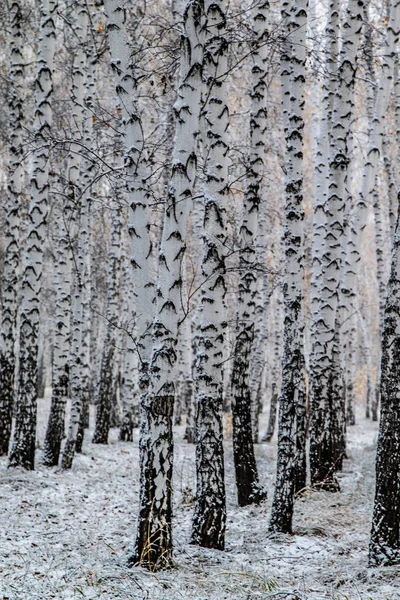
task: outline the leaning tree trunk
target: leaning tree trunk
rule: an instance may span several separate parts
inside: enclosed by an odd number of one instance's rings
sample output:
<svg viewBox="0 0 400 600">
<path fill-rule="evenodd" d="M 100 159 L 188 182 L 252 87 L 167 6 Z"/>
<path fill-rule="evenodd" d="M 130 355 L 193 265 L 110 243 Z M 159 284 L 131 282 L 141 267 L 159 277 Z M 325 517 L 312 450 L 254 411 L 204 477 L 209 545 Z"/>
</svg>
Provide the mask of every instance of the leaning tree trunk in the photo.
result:
<svg viewBox="0 0 400 600">
<path fill-rule="evenodd" d="M 175 106 L 176 124 L 170 187 L 165 206 L 164 224 L 160 249 L 156 314 L 153 325 L 153 349 L 149 371 L 149 387 L 141 405 L 141 428 L 140 459 L 141 473 L 138 530 L 134 552 L 130 559 L 131 564 L 139 563 L 151 570 L 170 566 L 172 558 L 172 466 L 173 452 L 172 425 L 176 374 L 176 350 L 179 325 L 184 313 L 181 308 L 182 296 L 182 261 L 185 250 L 187 223 L 196 176 L 197 158 L 196 147 L 201 99 L 201 76 L 203 60 L 202 27 L 202 3 L 195 0 L 187 5 L 184 16 L 180 78 L 177 102 Z"/>
<path fill-rule="evenodd" d="M 9 51 L 10 61 L 9 70 L 10 88 L 9 102 L 9 156 L 8 165 L 9 173 L 6 205 L 4 265 L 3 270 L 2 305 L 0 345 L 0 455 L 7 455 L 11 434 L 14 393 L 15 352 L 14 348 L 17 311 L 17 291 L 19 256 L 19 209 L 24 180 L 23 156 L 24 152 L 23 144 L 24 108 L 24 65 L 22 27 L 23 27 L 21 4 L 18 0 L 10 0 L 9 5 L 10 34 Z"/>
<path fill-rule="evenodd" d="M 43 245 L 46 232 L 46 220 L 48 209 L 50 135 L 52 124 L 53 65 L 56 41 L 56 33 L 55 22 L 57 6 L 57 0 L 42 0 L 40 11 L 40 30 L 38 52 L 38 63 L 35 87 L 35 147 L 33 153 L 33 170 L 31 182 L 32 193 L 29 208 L 29 221 L 25 252 L 25 259 L 22 277 L 22 302 L 20 316 L 19 355 L 19 365 L 16 420 L 14 437 L 10 457 L 10 466 L 21 466 L 29 470 L 34 469 L 37 407 L 37 369 L 40 311 L 40 299 L 43 258 Z"/>
<path fill-rule="evenodd" d="M 398 219 L 394 241 L 391 273 L 388 286 L 388 291 L 385 312 L 382 345 L 381 382 L 381 414 L 378 440 L 376 466 L 376 486 L 369 554 L 369 561 L 371 566 L 400 564 L 400 482 L 399 478 L 400 466 L 400 404 L 398 398 L 398 388 L 400 376 L 400 224 Z"/>
<path fill-rule="evenodd" d="M 303 290 L 304 286 L 303 245 L 303 224 L 304 218 L 303 195 L 303 146 L 306 40 L 308 0 L 284 0 L 282 14 L 285 31 L 285 40 L 282 45 L 281 74 L 284 126 L 286 146 L 285 159 L 285 216 L 284 247 L 286 259 L 285 264 L 284 295 L 284 348 L 282 364 L 282 387 L 280 399 L 277 469 L 277 477 L 269 527 L 270 531 L 275 532 L 291 533 L 295 490 L 305 486 L 306 470 L 305 456 L 306 396 L 304 348 L 304 337 Z"/>
<path fill-rule="evenodd" d="M 247 187 L 244 199 L 243 219 L 240 227 L 239 270 L 240 276 L 238 294 L 238 309 L 232 380 L 233 451 L 239 507 L 262 501 L 266 495 L 260 486 L 258 475 L 253 443 L 251 393 L 250 380 L 250 360 L 254 342 L 255 330 L 255 302 L 257 294 L 258 273 L 261 269 L 256 263 L 257 254 L 255 246 L 257 235 L 265 152 L 265 140 L 267 124 L 266 98 L 267 86 L 267 71 L 264 59 L 266 42 L 269 33 L 267 26 L 269 3 L 268 0 L 254 10 L 253 25 L 256 43 L 258 47 L 253 54 L 254 64 L 251 97 L 250 128 L 250 151 Z"/>
<path fill-rule="evenodd" d="M 202 130 L 205 160 L 204 203 L 204 217 L 203 228 L 204 254 L 201 268 L 203 279 L 200 303 L 200 323 L 197 340 L 195 380 L 196 408 L 196 465 L 197 483 L 196 500 L 192 530 L 191 543 L 206 547 L 223 549 L 225 544 L 226 503 L 225 492 L 222 415 L 223 411 L 223 364 L 226 323 L 226 309 L 224 301 L 226 292 L 225 269 L 225 219 L 227 184 L 227 153 L 228 149 L 226 133 L 228 118 L 227 94 L 224 83 L 227 70 L 227 42 L 225 36 L 226 9 L 224 0 L 214 2 L 207 0 L 205 4 L 206 30 L 204 66 L 205 90 L 207 101 L 204 109 Z"/>
</svg>

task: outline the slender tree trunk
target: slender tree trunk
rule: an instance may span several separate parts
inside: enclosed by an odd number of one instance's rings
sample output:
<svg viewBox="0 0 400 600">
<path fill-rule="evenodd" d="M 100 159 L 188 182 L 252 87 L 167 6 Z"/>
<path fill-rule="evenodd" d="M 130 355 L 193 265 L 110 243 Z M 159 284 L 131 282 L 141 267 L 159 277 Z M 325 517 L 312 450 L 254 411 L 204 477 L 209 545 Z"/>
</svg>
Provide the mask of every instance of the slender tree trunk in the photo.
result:
<svg viewBox="0 0 400 600">
<path fill-rule="evenodd" d="M 139 362 L 135 342 L 135 332 L 133 328 L 133 321 L 130 312 L 130 308 L 134 305 L 133 290 L 133 284 L 131 278 L 131 272 L 128 257 L 124 252 L 122 259 L 123 289 L 123 298 L 121 324 L 125 336 L 124 343 L 124 352 L 121 379 L 121 394 L 122 416 L 119 437 L 120 441 L 133 442 L 133 429 L 139 426 Z"/>
<path fill-rule="evenodd" d="M 26 243 L 24 267 L 22 277 L 22 303 L 20 317 L 19 352 L 19 365 L 16 421 L 14 437 L 10 457 L 10 466 L 20 466 L 30 470 L 34 469 L 36 430 L 37 396 L 37 369 L 40 311 L 40 299 L 43 256 L 43 247 L 48 209 L 49 167 L 50 136 L 52 123 L 52 111 L 51 104 L 53 89 L 53 65 L 56 39 L 55 18 L 57 7 L 57 0 L 43 0 L 40 9 L 40 28 L 37 71 L 35 87 L 35 147 L 33 155 L 33 172 L 31 182 L 32 195 L 30 200 L 28 233 Z"/>
<path fill-rule="evenodd" d="M 280 386 L 279 379 L 280 369 L 282 361 L 281 350 L 281 338 L 282 334 L 281 327 L 281 298 L 279 297 L 276 304 L 275 329 L 274 352 L 274 361 L 271 376 L 272 381 L 271 388 L 271 393 L 270 408 L 267 428 L 261 439 L 266 442 L 270 442 L 274 434 L 275 428 L 278 404 Z"/>
<path fill-rule="evenodd" d="M 81 435 L 80 427 L 82 416 L 84 391 L 83 380 L 83 332 L 85 326 L 83 308 L 86 289 L 90 284 L 88 277 L 86 257 L 90 254 L 90 198 L 84 190 L 90 189 L 90 169 L 82 155 L 80 159 L 69 172 L 69 180 L 72 184 L 72 195 L 76 204 L 73 227 L 76 239 L 74 264 L 75 268 L 72 298 L 69 384 L 71 403 L 71 411 L 66 442 L 63 451 L 61 465 L 63 469 L 71 469 L 77 446 L 81 446 Z M 87 89 L 86 84 L 88 58 L 87 53 L 87 39 L 89 16 L 85 3 L 79 3 L 77 8 L 76 21 L 74 25 L 74 33 L 79 41 L 74 62 L 73 79 L 74 118 L 78 131 L 84 139 L 85 121 L 92 121 L 91 115 L 86 114 L 84 104 Z M 82 160 L 84 167 L 80 166 Z"/>
<path fill-rule="evenodd" d="M 312 333 L 311 376 L 310 463 L 312 484 L 322 485 L 327 489 L 334 491 L 339 488 L 334 473 L 340 465 L 343 450 L 337 448 L 337 437 L 341 432 L 344 421 L 344 400 L 342 396 L 342 381 L 339 333 L 337 315 L 342 252 L 342 243 L 344 230 L 343 215 L 349 196 L 348 166 L 350 162 L 351 124 L 354 102 L 354 86 L 357 50 L 359 45 L 363 2 L 356 0 L 349 0 L 343 31 L 344 35 L 339 63 L 338 78 L 329 137 L 330 148 L 329 157 L 329 188 L 326 201 L 320 204 L 321 216 L 320 223 L 323 249 L 320 281 Z M 337 24 L 337 5 L 332 4 L 331 14 Z"/>
<path fill-rule="evenodd" d="M 267 206 L 265 202 L 260 205 L 257 240 L 256 246 L 257 262 L 260 267 L 261 275 L 255 301 L 255 318 L 254 341 L 251 359 L 250 360 L 250 379 L 252 422 L 253 442 L 257 444 L 259 437 L 259 415 L 262 410 L 265 390 L 263 384 L 263 372 L 265 368 L 268 316 L 270 309 L 270 276 L 266 269 L 267 260 L 266 251 L 267 240 L 266 236 L 267 226 Z"/>
<path fill-rule="evenodd" d="M 240 232 L 239 269 L 240 277 L 238 295 L 238 308 L 234 359 L 232 373 L 232 386 L 233 444 L 235 471 L 239 507 L 254 503 L 258 503 L 266 497 L 266 493 L 260 488 L 253 443 L 250 378 L 250 359 L 254 341 L 255 319 L 255 301 L 257 293 L 258 266 L 256 262 L 257 255 L 255 245 L 256 241 L 264 163 L 265 139 L 267 124 L 266 98 L 267 84 L 266 78 L 267 73 L 264 61 L 266 40 L 268 36 L 267 21 L 270 2 L 266 1 L 255 9 L 253 17 L 253 26 L 256 42 L 260 46 L 253 54 L 254 61 L 251 97 L 250 130 L 250 154 L 247 187 L 244 200 L 244 212 Z"/>
<path fill-rule="evenodd" d="M 356 364 L 357 355 L 356 351 L 357 333 L 356 327 L 352 326 L 350 329 L 352 335 L 349 336 L 347 343 L 345 358 L 346 363 L 345 367 L 346 373 L 346 384 L 345 388 L 346 392 L 345 396 L 346 406 L 346 421 L 347 425 L 355 425 L 356 421 L 355 408 L 355 386 Z"/>
<path fill-rule="evenodd" d="M 65 193 L 65 199 L 59 217 L 59 237 L 57 250 L 56 295 L 56 326 L 54 330 L 52 372 L 52 392 L 50 412 L 41 461 L 47 466 L 54 466 L 58 464 L 62 440 L 65 433 L 65 410 L 69 387 L 70 355 L 70 332 L 73 255 L 70 241 L 77 235 L 75 210 L 81 201 L 80 196 L 84 187 L 81 183 L 82 174 L 81 162 L 83 162 L 88 171 L 85 176 L 89 179 L 90 168 L 82 157 L 78 160 L 81 153 L 81 146 L 71 141 L 67 176 L 68 186 Z M 76 136 L 80 136 L 85 145 L 91 146 L 91 130 L 88 135 L 87 128 L 91 129 L 92 115 L 86 113 L 84 103 L 90 98 L 86 70 L 94 67 L 92 61 L 87 64 L 86 39 L 88 17 L 81 5 L 78 9 L 77 22 L 73 24 L 72 39 L 79 39 L 75 51 L 72 76 L 72 91 L 73 119 Z M 84 387 L 84 364 L 81 364 L 81 386 Z M 82 328 L 87 325 L 82 316 Z M 87 281 L 85 286 L 90 287 Z"/>
<path fill-rule="evenodd" d="M 400 514 L 400 487 L 399 483 L 400 461 L 400 405 L 398 399 L 398 383 L 400 379 L 400 338 L 399 334 L 400 328 L 400 232 L 398 219 L 395 236 L 392 259 L 392 267 L 388 287 L 388 293 L 386 302 L 382 346 L 381 385 L 381 415 L 379 429 L 376 464 L 376 486 L 369 554 L 369 562 L 371 566 L 400 564 L 400 536 L 399 532 Z"/>
<path fill-rule="evenodd" d="M 172 427 L 176 371 L 176 350 L 179 325 L 183 316 L 182 305 L 182 261 L 185 251 L 187 223 L 195 181 L 197 164 L 196 141 L 198 132 L 201 97 L 201 77 L 203 60 L 202 27 L 202 3 L 195 0 L 187 5 L 184 15 L 180 78 L 178 97 L 175 107 L 176 125 L 171 180 L 165 207 L 165 216 L 160 250 L 156 315 L 153 326 L 153 349 L 149 371 L 149 391 L 142 400 L 140 461 L 141 465 L 141 481 L 138 529 L 134 553 L 130 559 L 131 564 L 139 563 L 151 570 L 170 566 L 172 558 L 172 471 L 173 448 Z"/>
<path fill-rule="evenodd" d="M 306 397 L 304 347 L 304 334 L 303 295 L 304 291 L 303 240 L 304 209 L 303 204 L 303 146 L 306 40 L 308 0 L 284 0 L 282 11 L 283 22 L 285 29 L 285 40 L 282 45 L 281 66 L 281 80 L 283 99 L 283 112 L 286 147 L 285 162 L 285 218 L 284 247 L 286 259 L 285 265 L 284 296 L 284 348 L 282 364 L 282 389 L 280 399 L 278 442 L 277 477 L 269 527 L 270 531 L 275 532 L 291 533 L 295 490 L 305 486 L 306 471 L 305 456 Z"/>
<path fill-rule="evenodd" d="M 73 291 L 72 306 L 71 345 L 70 380 L 71 412 L 66 442 L 64 447 L 61 464 L 62 469 L 71 469 L 80 430 L 80 426 L 82 414 L 83 400 L 83 393 L 81 375 L 82 349 L 83 325 L 83 307 L 84 289 L 86 284 L 85 277 L 86 274 L 84 256 L 88 249 L 89 233 L 89 215 L 90 207 L 88 202 L 83 202 L 80 211 L 80 218 L 78 222 L 79 232 L 76 254 L 76 266 Z"/>
<path fill-rule="evenodd" d="M 203 283 L 200 302 L 201 309 L 197 345 L 197 359 L 195 375 L 196 397 L 196 462 L 197 484 L 196 501 L 192 528 L 191 543 L 210 548 L 223 549 L 225 541 L 226 506 L 225 491 L 222 417 L 223 411 L 223 366 L 226 319 L 225 295 L 226 291 L 225 270 L 225 221 L 227 177 L 227 144 L 228 108 L 226 102 L 227 96 L 224 83 L 227 70 L 227 42 L 225 37 L 226 11 L 224 0 L 216 2 L 205 0 L 206 33 L 204 66 L 206 102 L 204 110 L 202 131 L 205 157 L 204 203 L 204 252 L 202 264 Z"/>
<path fill-rule="evenodd" d="M 111 424 L 112 400 L 115 394 L 116 382 L 114 372 L 116 357 L 116 327 L 118 326 L 119 304 L 118 294 L 120 273 L 120 253 L 122 220 L 121 215 L 121 210 L 118 204 L 120 198 L 117 198 L 117 203 L 111 210 L 111 239 L 109 253 L 107 292 L 106 325 L 106 331 L 104 341 L 100 375 L 99 396 L 96 409 L 96 423 L 92 443 L 107 444 L 109 431 Z"/>
<path fill-rule="evenodd" d="M 1 326 L 0 345 L 0 455 L 7 455 L 11 434 L 14 393 L 15 355 L 14 347 L 17 310 L 17 292 L 19 257 L 19 209 L 24 180 L 23 158 L 24 94 L 24 64 L 22 30 L 23 26 L 21 3 L 17 0 L 10 0 L 8 5 L 10 29 L 9 56 L 9 77 L 11 84 L 8 103 L 9 109 L 9 159 L 8 164 L 9 174 L 6 205 L 5 238 L 5 252 L 3 273 Z"/>
<path fill-rule="evenodd" d="M 60 224 L 57 251 L 56 283 L 57 287 L 56 296 L 56 309 L 53 348 L 52 375 L 52 391 L 50 411 L 42 457 L 43 464 L 47 466 L 54 466 L 58 464 L 62 440 L 64 436 L 65 407 L 68 394 L 69 378 L 69 353 L 70 331 L 71 295 L 72 258 L 70 243 L 70 237 L 69 224 L 72 207 L 68 199 L 61 209 L 59 220 Z"/>
</svg>

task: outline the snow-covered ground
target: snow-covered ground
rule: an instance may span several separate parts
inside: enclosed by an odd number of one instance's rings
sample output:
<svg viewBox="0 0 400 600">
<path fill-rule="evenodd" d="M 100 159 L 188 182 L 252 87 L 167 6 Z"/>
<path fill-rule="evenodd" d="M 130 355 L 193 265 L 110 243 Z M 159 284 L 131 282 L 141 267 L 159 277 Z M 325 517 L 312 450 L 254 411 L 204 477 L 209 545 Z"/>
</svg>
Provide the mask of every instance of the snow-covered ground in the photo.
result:
<svg viewBox="0 0 400 600">
<path fill-rule="evenodd" d="M 260 475 L 269 492 L 268 502 L 261 506 L 238 509 L 236 504 L 231 442 L 226 442 L 226 470 L 228 505 L 226 552 L 206 550 L 188 545 L 195 487 L 194 447 L 182 441 L 183 428 L 176 429 L 174 537 L 176 569 L 155 574 L 140 569 L 128 569 L 125 564 L 128 550 L 134 539 L 138 500 L 138 443 L 119 443 L 114 429 L 109 446 L 92 445 L 88 434 L 83 454 L 76 457 L 71 472 L 45 468 L 39 464 L 40 453 L 38 449 L 36 471 L 8 470 L 6 458 L 0 458 L 0 600 L 90 599 L 191 600 L 254 600 L 258 599 L 311 600 L 392 600 L 400 598 L 400 568 L 367 569 L 367 553 L 374 488 L 374 461 L 377 425 L 362 419 L 360 414 L 358 425 L 349 429 L 348 458 L 340 478 L 342 492 L 334 494 L 309 490 L 296 502 L 293 537 L 268 535 L 269 509 L 272 500 L 276 450 L 274 444 L 260 444 L 256 448 Z M 39 445 L 43 440 L 48 403 L 41 400 Z"/>
</svg>

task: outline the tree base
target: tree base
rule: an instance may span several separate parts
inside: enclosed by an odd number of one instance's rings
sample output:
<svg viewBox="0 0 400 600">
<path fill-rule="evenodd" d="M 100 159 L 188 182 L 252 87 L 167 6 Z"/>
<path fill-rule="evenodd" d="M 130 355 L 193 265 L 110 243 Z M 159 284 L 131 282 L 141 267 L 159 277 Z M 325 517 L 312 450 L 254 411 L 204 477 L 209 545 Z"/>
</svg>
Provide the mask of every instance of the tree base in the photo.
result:
<svg viewBox="0 0 400 600">
<path fill-rule="evenodd" d="M 175 564 L 172 558 L 172 549 L 162 551 L 161 547 L 156 549 L 153 544 L 153 546 L 148 552 L 145 548 L 139 557 L 136 552 L 128 557 L 127 564 L 128 568 L 139 567 L 144 568 L 151 572 L 154 572 L 162 570 L 169 570 L 175 568 Z"/>
</svg>

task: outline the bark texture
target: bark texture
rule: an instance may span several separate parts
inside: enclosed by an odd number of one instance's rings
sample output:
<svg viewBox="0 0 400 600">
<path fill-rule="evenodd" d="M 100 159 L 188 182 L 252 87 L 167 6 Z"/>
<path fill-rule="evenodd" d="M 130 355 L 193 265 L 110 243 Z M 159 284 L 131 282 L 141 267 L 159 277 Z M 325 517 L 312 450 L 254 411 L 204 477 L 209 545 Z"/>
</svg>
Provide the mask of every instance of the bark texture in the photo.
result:
<svg viewBox="0 0 400 600">
<path fill-rule="evenodd" d="M 6 205 L 4 270 L 3 271 L 1 328 L 0 345 L 0 455 L 7 455 L 11 434 L 14 392 L 15 354 L 14 348 L 17 311 L 17 292 L 19 257 L 19 209 L 24 180 L 23 157 L 24 95 L 24 64 L 22 30 L 23 24 L 21 5 L 20 1 L 10 1 L 8 5 L 10 30 L 9 37 L 9 77 L 12 82 L 8 101 L 9 113 L 9 159 L 8 164 L 9 174 Z"/>
<path fill-rule="evenodd" d="M 225 295 L 226 291 L 225 253 L 226 219 L 225 211 L 227 188 L 227 144 L 226 131 L 228 124 L 228 108 L 226 101 L 225 77 L 227 70 L 226 9 L 224 0 L 214 2 L 207 0 L 205 4 L 206 31 L 204 65 L 205 93 L 207 100 L 203 115 L 202 132 L 205 158 L 204 209 L 203 237 L 204 251 L 201 269 L 204 281 L 201 292 L 200 307 L 201 311 L 197 342 L 197 358 L 195 375 L 196 397 L 196 465 L 197 483 L 196 502 L 193 520 L 191 542 L 198 545 L 223 550 L 225 542 L 226 504 L 225 491 L 222 417 L 223 407 L 223 367 L 225 331 L 227 326 L 226 319 Z"/>
<path fill-rule="evenodd" d="M 183 317 L 182 304 L 182 262 L 186 245 L 187 221 L 192 201 L 197 165 L 197 140 L 201 99 L 201 77 L 203 61 L 202 22 L 203 10 L 202 3 L 195 0 L 187 5 L 184 14 L 184 29 L 182 39 L 180 77 L 177 101 L 175 105 L 175 136 L 169 192 L 166 199 L 163 229 L 160 249 L 156 313 L 152 332 L 153 349 L 149 369 L 148 390 L 141 403 L 141 437 L 140 448 L 141 478 L 138 529 L 134 553 L 130 560 L 131 563 L 138 563 L 152 570 L 170 566 L 172 559 L 172 489 L 173 447 L 172 428 L 177 360 L 176 351 L 180 323 Z"/>
<path fill-rule="evenodd" d="M 262 489 L 259 482 L 253 443 L 252 411 L 250 377 L 250 360 L 255 337 L 255 308 L 259 267 L 257 263 L 256 244 L 264 163 L 267 116 L 266 104 L 267 86 L 266 51 L 265 47 L 268 36 L 268 18 L 269 2 L 265 2 L 254 10 L 253 27 L 257 49 L 253 52 L 254 65 L 252 71 L 251 109 L 250 120 L 250 153 L 247 186 L 244 201 L 243 218 L 240 229 L 239 270 L 240 276 L 238 294 L 238 307 L 236 337 L 232 375 L 232 387 L 233 445 L 236 480 L 239 507 L 254 503 L 258 503 L 267 496 Z"/>
<path fill-rule="evenodd" d="M 376 486 L 369 554 L 369 562 L 371 566 L 400 564 L 400 481 L 399 477 L 400 467 L 400 404 L 398 400 L 398 384 L 400 376 L 400 334 L 400 229 L 398 220 L 394 240 L 391 273 L 388 286 L 388 292 L 385 310 L 382 347 L 381 382 L 381 414 L 378 440 L 376 466 Z"/>
<path fill-rule="evenodd" d="M 52 109 L 51 104 L 53 89 L 53 72 L 56 35 L 55 21 L 57 8 L 57 0 L 43 0 L 40 6 L 40 31 L 35 89 L 35 149 L 33 155 L 33 170 L 31 182 L 32 193 L 29 208 L 29 221 L 25 253 L 25 260 L 22 278 L 22 303 L 20 317 L 19 350 L 19 364 L 24 366 L 19 369 L 18 379 L 16 421 L 14 437 L 10 455 L 9 466 L 20 466 L 29 470 L 34 469 L 36 432 L 38 357 L 41 282 L 43 266 L 43 246 L 48 208 L 50 135 L 52 123 Z"/>
<path fill-rule="evenodd" d="M 307 14 L 308 0 L 285 0 L 282 9 L 283 25 L 285 29 L 285 40 L 282 45 L 281 66 L 281 80 L 286 151 L 285 158 L 285 215 L 284 248 L 286 260 L 285 264 L 284 295 L 284 345 L 282 365 L 282 387 L 280 399 L 277 469 L 277 476 L 269 528 L 273 532 L 291 533 L 294 498 L 296 490 L 305 486 L 306 470 L 305 456 L 306 398 L 304 348 L 303 332 L 304 328 L 303 304 L 304 270 L 303 261 L 303 224 L 304 218 L 303 195 L 303 142 L 305 77 Z"/>
</svg>

